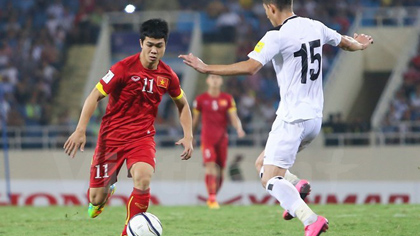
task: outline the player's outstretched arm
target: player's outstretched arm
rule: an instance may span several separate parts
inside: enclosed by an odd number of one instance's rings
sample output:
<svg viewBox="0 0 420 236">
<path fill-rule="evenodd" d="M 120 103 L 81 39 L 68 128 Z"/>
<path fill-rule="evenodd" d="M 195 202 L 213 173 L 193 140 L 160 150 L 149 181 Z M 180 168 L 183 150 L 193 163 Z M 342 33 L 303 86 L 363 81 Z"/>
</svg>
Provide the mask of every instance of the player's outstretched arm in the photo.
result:
<svg viewBox="0 0 420 236">
<path fill-rule="evenodd" d="M 182 145 L 184 148 L 184 150 L 181 155 L 180 154 L 182 160 L 187 160 L 191 158 L 193 150 L 193 146 L 192 141 L 193 143 L 192 122 L 192 118 L 190 108 L 184 93 L 184 96 L 179 99 L 175 100 L 174 101 L 178 109 L 180 122 L 183 130 L 184 136 L 183 138 L 176 142 L 176 145 Z"/>
<path fill-rule="evenodd" d="M 256 73 L 261 69 L 263 65 L 259 62 L 253 59 L 248 59 L 248 60 L 235 63 L 227 65 L 208 65 L 204 63 L 201 59 L 195 56 L 191 52 L 187 55 L 179 55 L 178 57 L 182 59 L 185 64 L 193 68 L 199 72 L 207 74 L 212 74 L 224 76 L 241 75 L 252 75 Z"/>
<path fill-rule="evenodd" d="M 238 137 L 241 138 L 245 137 L 246 134 L 244 130 L 243 129 L 241 122 L 239 118 L 236 110 L 231 110 L 233 111 L 229 111 L 229 117 L 232 125 L 235 129 L 237 132 Z"/>
<path fill-rule="evenodd" d="M 372 43 L 373 45 L 373 39 L 371 36 L 363 34 L 358 35 L 360 34 L 355 33 L 353 38 L 349 36 L 343 35 L 340 44 L 337 46 L 344 50 L 349 51 L 353 51 L 364 50 L 368 48 Z"/>
<path fill-rule="evenodd" d="M 64 145 L 65 153 L 73 158 L 74 158 L 76 154 L 79 147 L 81 151 L 84 151 L 84 147 L 86 142 L 86 129 L 89 121 L 91 117 L 97 106 L 98 101 L 105 97 L 105 96 L 100 93 L 95 87 L 85 101 L 83 107 L 76 129 L 67 140 Z"/>
</svg>

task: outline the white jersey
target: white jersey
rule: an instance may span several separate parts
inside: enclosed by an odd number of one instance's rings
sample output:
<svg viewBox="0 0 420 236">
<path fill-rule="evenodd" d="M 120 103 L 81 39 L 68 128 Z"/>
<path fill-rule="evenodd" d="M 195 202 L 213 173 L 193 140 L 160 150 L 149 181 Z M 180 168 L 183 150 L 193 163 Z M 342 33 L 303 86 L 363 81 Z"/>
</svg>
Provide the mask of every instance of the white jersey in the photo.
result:
<svg viewBox="0 0 420 236">
<path fill-rule="evenodd" d="M 267 32 L 254 49 L 248 56 L 264 65 L 271 60 L 275 69 L 277 80 L 280 90 L 280 95 L 281 101 L 278 109 L 276 113 L 278 117 L 287 122 L 301 121 L 316 118 L 321 118 L 323 107 L 322 68 L 322 46 L 325 44 L 336 46 L 341 42 L 341 35 L 335 31 L 327 27 L 321 22 L 306 18 L 296 16 L 292 16 L 286 20 L 283 24 Z"/>
</svg>

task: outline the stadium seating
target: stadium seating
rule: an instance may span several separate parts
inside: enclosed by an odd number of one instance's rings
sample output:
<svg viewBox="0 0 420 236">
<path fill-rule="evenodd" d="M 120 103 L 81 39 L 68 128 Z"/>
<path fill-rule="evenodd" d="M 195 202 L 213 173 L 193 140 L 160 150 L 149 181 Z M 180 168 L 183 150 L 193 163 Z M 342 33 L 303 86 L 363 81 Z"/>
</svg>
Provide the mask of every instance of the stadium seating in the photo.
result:
<svg viewBox="0 0 420 236">
<path fill-rule="evenodd" d="M 50 113 L 52 102 L 56 94 L 56 90 L 61 80 L 61 69 L 64 64 L 66 51 L 65 42 L 70 29 L 65 27 L 67 18 L 54 16 L 55 11 L 64 11 L 65 6 L 55 2 L 47 4 L 34 1 L 4 1 L 0 2 L 1 7 L 0 44 L 0 68 L 1 86 L 5 93 L 3 105 L 6 107 L 9 125 L 14 126 L 26 125 L 30 126 L 49 125 L 52 118 Z M 69 12 L 71 16 L 75 12 Z"/>
<path fill-rule="evenodd" d="M 10 127 L 51 125 L 60 124 L 60 119 L 74 125 L 76 118 L 68 113 L 54 111 L 53 101 L 57 100 L 61 81 L 69 47 L 76 44 L 95 44 L 99 27 L 98 20 L 102 17 L 100 12 L 123 11 L 124 4 L 117 1 L 105 0 L 101 6 L 93 4 L 89 5 L 82 1 L 61 0 L 46 3 L 34 1 L 14 0 L 0 0 L 1 17 L 0 26 L 0 67 L 1 85 L 5 95 L 2 104 L 9 116 L 8 123 Z M 236 46 L 236 60 L 247 59 L 247 52 L 251 51 L 256 43 L 271 26 L 259 1 L 221 1 L 223 4 L 204 1 L 178 0 L 179 10 L 194 10 L 200 12 L 201 28 L 205 44 L 222 43 L 228 45 Z M 273 69 L 268 65 L 261 72 L 253 76 L 239 76 L 226 81 L 226 90 L 233 94 L 237 102 L 239 114 L 247 131 L 251 132 L 262 123 L 271 122 L 275 117 L 274 112 L 280 102 Z M 366 1 L 347 0 L 332 3 L 325 1 L 305 1 L 295 0 L 295 12 L 299 15 L 321 20 L 341 33 L 346 33 L 355 18 L 359 7 L 369 7 L 371 16 L 375 16 L 382 6 L 394 6 L 398 4 L 391 1 L 370 0 Z M 187 52 L 192 28 L 190 23 L 184 23 L 181 16 L 179 23 L 171 28 L 170 42 L 165 59 L 169 64 L 178 62 L 176 56 L 180 52 Z M 403 119 L 413 121 L 417 121 L 420 112 L 410 103 L 418 97 L 414 91 L 419 82 L 412 82 L 418 77 L 419 69 L 414 66 L 415 56 L 413 62 L 408 68 L 401 92 L 405 95 L 405 106 L 409 108 Z M 138 50 L 136 32 L 115 31 L 111 39 L 113 57 L 112 63 Z M 337 126 L 333 119 L 326 124 L 326 132 L 370 132 L 369 122 L 360 120 L 350 123 L 342 120 Z M 324 47 L 323 73 L 326 78 L 338 50 L 330 47 Z M 389 121 L 390 115 L 384 121 L 384 132 L 397 131 L 401 130 L 400 120 Z M 404 0 L 397 3 L 403 6 L 419 6 L 418 1 Z M 158 124 L 168 120 L 168 114 L 159 113 Z M 377 26 L 377 21 L 361 22 L 365 26 Z M 402 24 L 413 24 L 413 18 L 404 18 Z M 410 125 L 408 129 L 418 132 L 419 129 L 417 125 Z M 142 2 L 136 8 L 141 10 L 145 7 Z M 64 12 L 62 17 L 53 16 L 58 12 Z M 388 25 L 399 24 L 389 20 Z M 199 87 L 196 92 L 202 91 Z"/>
<path fill-rule="evenodd" d="M 389 105 L 389 109 L 383 121 L 382 130 L 385 133 L 395 132 L 399 133 L 414 132 L 420 132 L 420 80 L 420 45 L 416 48 L 417 53 L 411 60 L 404 75 L 403 82 L 400 88 L 397 92 Z M 399 144 L 402 142 L 411 144 L 420 143 L 420 138 L 411 138 L 409 137 L 404 140 L 397 138 L 390 138 L 386 140 L 387 144 Z"/>
</svg>

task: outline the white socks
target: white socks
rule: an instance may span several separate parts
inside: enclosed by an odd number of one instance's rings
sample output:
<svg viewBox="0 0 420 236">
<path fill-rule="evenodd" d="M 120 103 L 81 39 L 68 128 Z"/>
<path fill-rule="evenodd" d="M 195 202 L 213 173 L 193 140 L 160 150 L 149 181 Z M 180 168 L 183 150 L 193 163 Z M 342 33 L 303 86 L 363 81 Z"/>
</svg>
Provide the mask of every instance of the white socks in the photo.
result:
<svg viewBox="0 0 420 236">
<path fill-rule="evenodd" d="M 303 205 L 299 206 L 295 213 L 297 218 L 302 221 L 305 227 L 306 226 L 315 222 L 316 222 L 317 218 L 317 216 L 309 207 L 306 203 Z"/>
<path fill-rule="evenodd" d="M 293 216 L 298 218 L 306 226 L 313 223 L 317 220 L 317 216 L 307 205 L 301 198 L 299 193 L 295 187 L 288 181 L 279 176 L 271 178 L 266 185 L 266 189 L 269 194 L 274 197 L 279 201 L 281 206 L 286 210 Z"/>
<path fill-rule="evenodd" d="M 293 174 L 288 170 L 287 169 L 284 177 L 284 179 L 285 179 L 290 182 L 294 185 L 296 186 L 296 185 L 300 180 L 297 176 Z"/>
</svg>

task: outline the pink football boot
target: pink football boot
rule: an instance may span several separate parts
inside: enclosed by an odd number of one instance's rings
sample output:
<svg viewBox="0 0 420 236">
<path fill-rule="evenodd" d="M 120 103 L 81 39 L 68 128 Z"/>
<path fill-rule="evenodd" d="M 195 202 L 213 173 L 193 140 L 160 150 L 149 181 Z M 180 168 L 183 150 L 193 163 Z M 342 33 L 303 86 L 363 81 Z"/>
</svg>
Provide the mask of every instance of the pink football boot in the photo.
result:
<svg viewBox="0 0 420 236">
<path fill-rule="evenodd" d="M 322 233 L 327 231 L 329 227 L 328 224 L 328 220 L 322 216 L 318 216 L 317 221 L 305 227 L 305 236 L 318 236 Z"/>
</svg>

